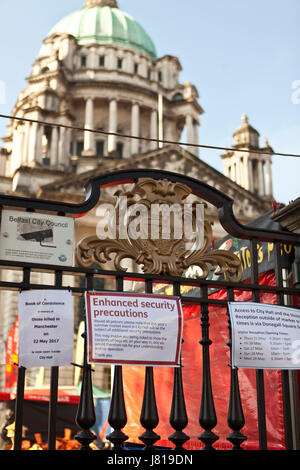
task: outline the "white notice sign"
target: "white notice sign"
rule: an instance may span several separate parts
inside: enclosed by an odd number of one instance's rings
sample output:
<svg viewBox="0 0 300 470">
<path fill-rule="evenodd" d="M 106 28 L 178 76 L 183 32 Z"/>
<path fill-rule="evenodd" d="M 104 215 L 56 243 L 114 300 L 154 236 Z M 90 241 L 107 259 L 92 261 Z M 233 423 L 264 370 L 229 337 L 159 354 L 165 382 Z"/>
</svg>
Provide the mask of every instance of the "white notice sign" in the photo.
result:
<svg viewBox="0 0 300 470">
<path fill-rule="evenodd" d="M 292 308 L 266 304 L 255 303 L 229 302 L 229 308 L 232 330 L 232 366 L 242 368 L 269 369 L 300 369 L 300 310 Z"/>
<path fill-rule="evenodd" d="M 183 320 L 180 299 L 176 297 L 129 293 L 103 293 L 91 292 L 86 294 L 86 303 L 88 334 L 89 363 L 121 364 L 163 366 L 178 366 L 180 362 L 180 356 Z"/>
<path fill-rule="evenodd" d="M 72 296 L 71 292 L 64 290 L 35 290 L 33 291 L 24 291 L 19 294 L 19 365 L 25 367 L 46 366 L 57 366 L 70 365 L 73 357 L 73 317 Z"/>
<path fill-rule="evenodd" d="M 72 266 L 73 262 L 74 224 L 74 219 L 69 217 L 55 216 L 51 215 L 9 210 L 3 210 L 1 216 L 0 251 L 0 259 L 4 260 L 45 264 Z"/>
</svg>

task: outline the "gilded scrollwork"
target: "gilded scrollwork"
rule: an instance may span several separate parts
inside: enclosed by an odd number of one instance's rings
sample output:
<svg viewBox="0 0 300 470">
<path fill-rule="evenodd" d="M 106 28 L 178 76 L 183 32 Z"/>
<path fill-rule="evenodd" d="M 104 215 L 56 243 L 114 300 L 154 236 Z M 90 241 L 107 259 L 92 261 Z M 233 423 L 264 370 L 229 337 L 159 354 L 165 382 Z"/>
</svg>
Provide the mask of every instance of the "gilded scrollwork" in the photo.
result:
<svg viewBox="0 0 300 470">
<path fill-rule="evenodd" d="M 195 204 L 186 204 L 186 200 L 191 193 L 191 188 L 181 183 L 144 178 L 135 183 L 130 191 L 119 190 L 116 194 L 115 216 L 110 218 L 110 224 L 115 223 L 114 237 L 103 239 L 96 235 L 86 237 L 78 244 L 76 252 L 77 262 L 81 267 L 90 267 L 96 263 L 101 265 L 109 261 L 113 263 L 114 269 L 121 271 L 127 270 L 122 264 L 123 260 L 131 259 L 137 264 L 141 266 L 144 273 L 162 275 L 183 276 L 187 269 L 193 266 L 198 266 L 197 278 L 206 279 L 210 273 L 222 275 L 226 281 L 240 281 L 242 272 L 240 259 L 233 253 L 222 250 L 211 250 L 213 237 L 212 224 L 205 216 L 205 208 L 201 227 L 199 223 L 199 215 L 195 208 Z M 192 230 L 187 238 L 185 230 L 180 233 L 184 223 L 189 219 Z M 121 199 L 126 200 L 126 210 L 122 212 Z M 193 210 L 187 213 L 184 209 L 185 204 Z M 152 208 L 159 208 L 159 212 L 155 212 Z M 124 227 L 127 227 L 124 235 Z"/>
</svg>

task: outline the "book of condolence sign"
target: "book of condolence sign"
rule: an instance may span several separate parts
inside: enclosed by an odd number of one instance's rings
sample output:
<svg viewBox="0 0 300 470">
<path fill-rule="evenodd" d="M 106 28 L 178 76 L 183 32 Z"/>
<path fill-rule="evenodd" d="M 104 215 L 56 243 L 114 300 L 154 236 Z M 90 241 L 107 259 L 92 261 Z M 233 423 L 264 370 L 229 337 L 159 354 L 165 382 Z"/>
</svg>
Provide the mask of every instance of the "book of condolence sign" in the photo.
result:
<svg viewBox="0 0 300 470">
<path fill-rule="evenodd" d="M 88 339 L 88 362 L 93 363 L 164 366 L 180 366 L 180 360 L 183 320 L 182 309 L 180 299 L 176 297 L 130 293 L 117 293 L 87 292 L 86 297 L 87 327 Z"/>
<path fill-rule="evenodd" d="M 26 367 L 37 367 L 60 366 L 68 365 L 72 362 L 73 352 L 73 311 L 72 296 L 71 292 L 64 290 L 30 290 L 19 293 L 19 365 Z"/>
</svg>

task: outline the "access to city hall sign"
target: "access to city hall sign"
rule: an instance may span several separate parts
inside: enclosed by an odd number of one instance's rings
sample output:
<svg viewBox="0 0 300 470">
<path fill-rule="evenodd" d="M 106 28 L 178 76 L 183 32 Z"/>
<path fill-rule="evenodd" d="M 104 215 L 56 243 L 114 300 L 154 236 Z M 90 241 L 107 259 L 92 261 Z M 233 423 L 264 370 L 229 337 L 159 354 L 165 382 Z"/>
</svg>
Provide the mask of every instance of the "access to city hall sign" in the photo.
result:
<svg viewBox="0 0 300 470">
<path fill-rule="evenodd" d="M 88 346 L 88 363 L 93 363 L 164 366 L 171 366 L 175 367 L 180 365 L 180 355 L 183 323 L 183 319 L 181 303 L 178 297 L 154 295 L 153 294 L 87 292 L 86 299 Z"/>
</svg>

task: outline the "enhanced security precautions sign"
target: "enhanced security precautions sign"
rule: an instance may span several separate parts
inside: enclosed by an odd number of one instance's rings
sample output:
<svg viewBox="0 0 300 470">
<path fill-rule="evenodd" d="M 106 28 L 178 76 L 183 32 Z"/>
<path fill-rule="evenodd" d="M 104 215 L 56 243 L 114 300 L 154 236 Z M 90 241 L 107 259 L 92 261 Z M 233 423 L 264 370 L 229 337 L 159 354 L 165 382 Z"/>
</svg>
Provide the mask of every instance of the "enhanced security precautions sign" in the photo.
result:
<svg viewBox="0 0 300 470">
<path fill-rule="evenodd" d="M 183 323 L 182 310 L 180 299 L 176 297 L 140 294 L 88 292 L 86 296 L 87 325 L 88 333 L 88 356 L 89 363 L 119 364 L 163 366 L 179 366 Z"/>
</svg>

